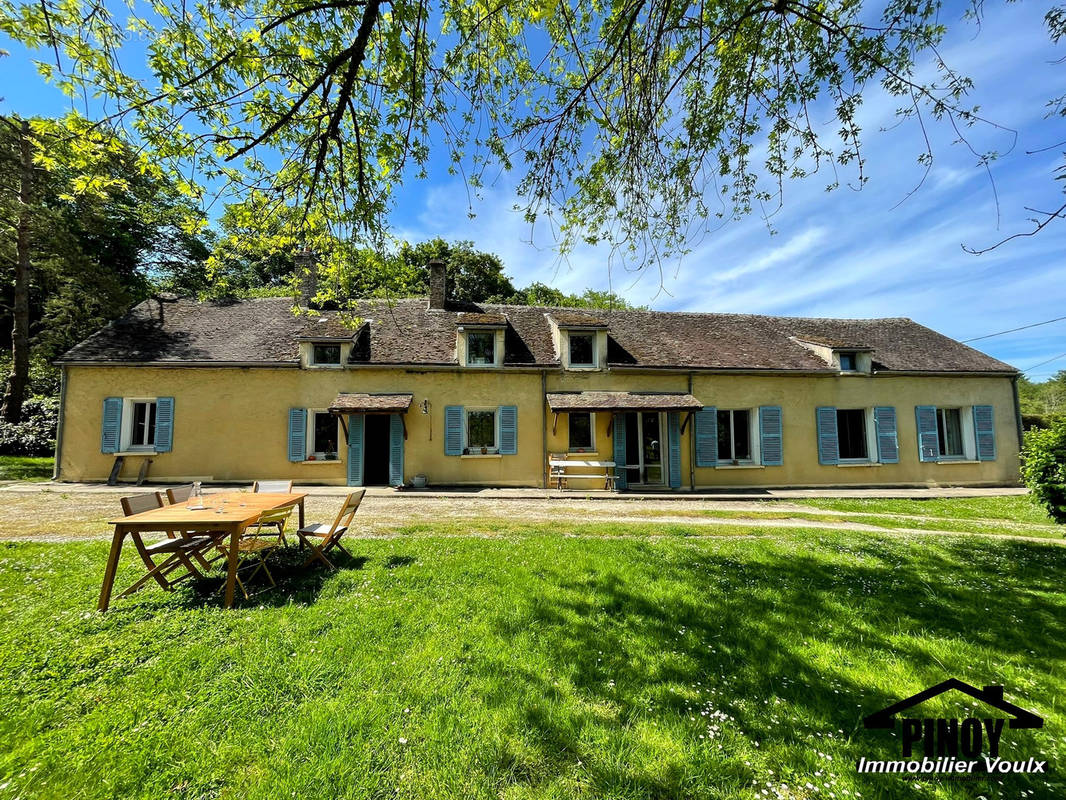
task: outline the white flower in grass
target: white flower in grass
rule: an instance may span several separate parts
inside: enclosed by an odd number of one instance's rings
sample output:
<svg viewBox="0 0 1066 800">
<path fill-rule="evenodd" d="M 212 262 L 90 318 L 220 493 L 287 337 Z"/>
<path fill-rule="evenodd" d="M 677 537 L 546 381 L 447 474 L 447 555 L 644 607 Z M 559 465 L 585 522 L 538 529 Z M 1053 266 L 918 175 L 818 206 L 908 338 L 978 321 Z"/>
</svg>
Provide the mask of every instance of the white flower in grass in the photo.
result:
<svg viewBox="0 0 1066 800">
<path fill-rule="evenodd" d="M 400 745 L 406 745 L 408 741 L 406 738 L 402 737 L 401 736 L 398 740 L 398 741 Z"/>
</svg>

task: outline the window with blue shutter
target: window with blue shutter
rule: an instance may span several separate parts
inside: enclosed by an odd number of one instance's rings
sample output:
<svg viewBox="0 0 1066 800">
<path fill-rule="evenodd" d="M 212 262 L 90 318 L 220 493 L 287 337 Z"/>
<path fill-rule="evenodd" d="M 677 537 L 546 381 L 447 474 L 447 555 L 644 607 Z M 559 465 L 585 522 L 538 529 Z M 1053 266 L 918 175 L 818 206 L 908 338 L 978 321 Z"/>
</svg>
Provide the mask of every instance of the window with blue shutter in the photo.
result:
<svg viewBox="0 0 1066 800">
<path fill-rule="evenodd" d="M 987 405 L 974 405 L 973 410 L 973 415 L 976 444 L 976 453 L 978 461 L 996 461 L 996 450 L 993 406 Z"/>
<path fill-rule="evenodd" d="M 304 408 L 290 408 L 288 420 L 288 459 L 292 462 L 300 462 L 305 460 L 306 453 L 307 412 Z"/>
<path fill-rule="evenodd" d="M 935 406 L 917 406 L 915 410 L 919 455 L 920 462 L 933 462 L 939 460 L 940 454 L 938 435 L 937 414 Z"/>
<path fill-rule="evenodd" d="M 816 412 L 819 463 L 825 465 L 835 465 L 839 463 L 839 444 L 837 426 L 837 409 L 833 407 L 817 407 Z"/>
<path fill-rule="evenodd" d="M 458 456 L 462 454 L 463 444 L 463 406 L 447 406 L 444 410 L 445 419 L 444 444 L 445 455 Z"/>
<path fill-rule="evenodd" d="M 761 463 L 768 466 L 774 466 L 783 465 L 783 441 L 782 408 L 777 406 L 761 406 L 759 410 L 760 443 Z"/>
<path fill-rule="evenodd" d="M 613 459 L 615 463 L 615 486 L 619 489 L 627 489 L 626 456 L 626 423 L 624 414 L 614 414 L 613 419 L 613 442 L 614 446 Z"/>
<path fill-rule="evenodd" d="M 123 399 L 119 397 L 106 397 L 103 403 L 103 409 L 101 443 L 101 451 L 106 454 L 117 453 L 120 449 L 122 412 L 123 406 Z"/>
<path fill-rule="evenodd" d="M 362 486 L 364 482 L 364 424 L 365 416 L 361 414 L 351 414 L 348 419 L 347 478 L 348 486 Z M 392 464 L 390 459 L 390 474 Z"/>
<path fill-rule="evenodd" d="M 390 414 L 389 470 L 389 481 L 391 486 L 402 486 L 404 482 L 404 425 L 400 414 Z"/>
<path fill-rule="evenodd" d="M 899 456 L 896 413 L 894 407 L 874 407 L 874 420 L 877 443 L 878 459 L 879 463 L 899 463 Z"/>
<path fill-rule="evenodd" d="M 499 453 L 505 455 L 513 455 L 517 453 L 517 406 L 500 406 L 499 411 Z"/>
<path fill-rule="evenodd" d="M 717 450 L 718 446 L 717 425 L 717 409 L 713 407 L 705 407 L 700 411 L 695 413 L 693 423 L 694 427 L 696 462 L 696 467 L 717 467 Z"/>
<path fill-rule="evenodd" d="M 668 448 L 669 464 L 669 487 L 674 488 L 681 488 L 681 457 L 680 416 L 679 412 L 670 412 L 667 417 Z"/>
<path fill-rule="evenodd" d="M 170 452 L 172 448 L 173 435 L 174 397 L 158 397 L 156 403 L 155 450 L 160 453 Z"/>
</svg>

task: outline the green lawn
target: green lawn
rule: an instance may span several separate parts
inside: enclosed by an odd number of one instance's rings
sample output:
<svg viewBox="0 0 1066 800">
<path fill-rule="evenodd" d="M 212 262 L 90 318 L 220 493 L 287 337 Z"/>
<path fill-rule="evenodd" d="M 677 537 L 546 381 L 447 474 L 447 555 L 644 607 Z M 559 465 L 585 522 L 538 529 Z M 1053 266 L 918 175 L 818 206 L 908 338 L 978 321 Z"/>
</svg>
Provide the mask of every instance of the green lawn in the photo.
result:
<svg viewBox="0 0 1066 800">
<path fill-rule="evenodd" d="M 148 590 L 100 615 L 92 611 L 107 544 L 0 544 L 0 797 L 111 798 L 879 798 L 1052 798 L 1065 796 L 1066 598 L 1062 592 L 1066 547 L 974 537 L 944 539 L 738 529 L 736 538 L 674 528 L 664 539 L 640 538 L 656 526 L 632 526 L 624 538 L 614 526 L 552 524 L 494 535 L 488 521 L 473 536 L 416 525 L 398 537 L 352 541 L 353 559 L 334 574 L 277 567 L 284 586 L 224 612 L 211 585 L 171 594 Z M 1046 717 L 1043 730 L 1005 732 L 1004 756 L 1049 758 L 1051 777 L 1005 776 L 1000 783 L 910 783 L 894 777 L 855 775 L 856 757 L 899 757 L 894 734 L 863 730 L 861 717 L 952 675 L 977 686 L 1002 682 L 1009 699 Z M 127 560 L 120 584 L 137 575 Z"/>
<path fill-rule="evenodd" d="M 53 457 L 0 456 L 0 480 L 35 481 L 51 480 L 53 473 L 54 461 Z"/>
<path fill-rule="evenodd" d="M 969 519 L 1004 520 L 1019 523 L 1050 525 L 1054 524 L 1043 508 L 1032 501 L 1028 495 L 1010 495 L 985 497 L 925 499 L 888 499 L 834 498 L 804 499 L 795 502 L 817 508 L 858 513 L 880 513 L 916 515 L 958 520 Z"/>
</svg>

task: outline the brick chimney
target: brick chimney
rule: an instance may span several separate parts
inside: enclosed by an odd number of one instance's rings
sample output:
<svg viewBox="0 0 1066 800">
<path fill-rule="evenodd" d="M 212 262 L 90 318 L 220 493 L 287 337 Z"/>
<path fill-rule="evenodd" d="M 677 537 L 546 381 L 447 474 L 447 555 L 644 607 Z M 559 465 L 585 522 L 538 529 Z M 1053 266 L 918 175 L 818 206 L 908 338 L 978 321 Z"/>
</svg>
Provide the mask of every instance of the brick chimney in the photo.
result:
<svg viewBox="0 0 1066 800">
<path fill-rule="evenodd" d="M 428 310 L 445 310 L 447 302 L 447 288 L 446 271 L 444 262 L 438 259 L 433 259 L 428 262 L 429 276 L 429 297 Z"/>
<path fill-rule="evenodd" d="M 301 307 L 309 308 L 313 299 L 318 291 L 318 285 L 317 264 L 313 253 L 309 248 L 303 247 L 296 252 L 294 260 L 300 295 L 299 303 Z"/>
</svg>

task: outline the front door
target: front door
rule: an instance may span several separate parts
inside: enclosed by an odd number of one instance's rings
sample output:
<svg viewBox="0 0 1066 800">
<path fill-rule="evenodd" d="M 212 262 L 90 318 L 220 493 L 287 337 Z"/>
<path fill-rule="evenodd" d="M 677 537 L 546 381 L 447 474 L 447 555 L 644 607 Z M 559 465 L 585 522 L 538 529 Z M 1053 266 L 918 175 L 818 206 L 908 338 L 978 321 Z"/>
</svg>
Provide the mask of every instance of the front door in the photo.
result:
<svg viewBox="0 0 1066 800">
<path fill-rule="evenodd" d="M 661 412 L 630 412 L 625 415 L 626 425 L 626 450 L 627 484 L 632 485 L 661 486 L 665 484 L 663 457 L 662 434 L 665 429 Z"/>
<path fill-rule="evenodd" d="M 389 484 L 389 456 L 390 434 L 390 419 L 388 415 L 378 414 L 368 414 L 365 416 L 364 463 L 363 486 L 385 486 Z"/>
</svg>

